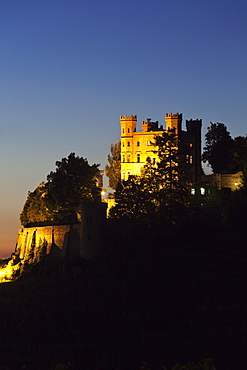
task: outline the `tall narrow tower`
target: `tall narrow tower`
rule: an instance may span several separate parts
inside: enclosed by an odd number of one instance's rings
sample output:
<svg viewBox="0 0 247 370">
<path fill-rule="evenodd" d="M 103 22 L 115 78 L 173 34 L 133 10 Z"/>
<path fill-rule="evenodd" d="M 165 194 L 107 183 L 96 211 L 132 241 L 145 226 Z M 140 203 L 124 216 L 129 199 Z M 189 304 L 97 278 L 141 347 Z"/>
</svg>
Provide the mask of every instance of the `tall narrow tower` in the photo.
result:
<svg viewBox="0 0 247 370">
<path fill-rule="evenodd" d="M 129 175 L 133 175 L 133 152 L 134 146 L 133 139 L 133 135 L 136 131 L 137 119 L 137 115 L 133 115 L 127 116 L 125 115 L 120 117 L 121 142 L 121 178 L 123 179 L 127 179 Z"/>
<path fill-rule="evenodd" d="M 121 136 L 122 137 L 131 136 L 133 132 L 136 132 L 137 116 L 138 115 L 132 115 L 128 116 L 126 115 L 122 116 L 121 114 L 120 118 Z"/>
<path fill-rule="evenodd" d="M 180 114 L 178 113 L 174 114 L 170 113 L 166 113 L 165 117 L 166 125 L 166 131 L 169 131 L 175 129 L 175 134 L 179 135 L 181 131 L 182 127 L 182 113 Z"/>
<path fill-rule="evenodd" d="M 201 137 L 202 119 L 191 119 L 186 121 L 187 134 L 194 138 L 193 139 L 191 146 L 191 152 L 193 156 L 193 182 L 198 183 L 200 182 L 201 176 L 203 172 L 201 165 Z"/>
</svg>

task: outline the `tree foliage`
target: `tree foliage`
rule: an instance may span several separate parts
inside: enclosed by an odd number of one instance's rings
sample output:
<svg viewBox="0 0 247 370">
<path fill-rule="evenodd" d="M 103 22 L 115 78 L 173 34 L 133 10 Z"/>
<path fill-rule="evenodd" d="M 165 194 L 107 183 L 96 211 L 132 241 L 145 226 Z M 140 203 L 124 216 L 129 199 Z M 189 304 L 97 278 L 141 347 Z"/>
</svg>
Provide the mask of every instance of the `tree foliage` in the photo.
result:
<svg viewBox="0 0 247 370">
<path fill-rule="evenodd" d="M 20 216 L 21 225 L 26 225 L 32 223 L 37 223 L 51 221 L 57 222 L 62 220 L 67 221 L 72 217 L 76 220 L 80 210 L 80 206 L 81 202 L 92 198 L 93 192 L 96 186 L 97 179 L 100 173 L 99 166 L 98 164 L 89 165 L 88 161 L 82 157 L 75 156 L 75 153 L 71 153 L 68 157 L 56 162 L 57 169 L 51 172 L 47 177 L 47 181 L 40 184 L 34 191 L 29 193 L 22 212 Z"/>
<path fill-rule="evenodd" d="M 130 218 L 146 220 L 147 221 L 155 211 L 155 198 L 150 196 L 150 184 L 148 183 L 148 179 L 144 176 L 130 176 L 127 181 L 122 181 L 118 186 L 115 193 L 115 198 L 116 206 L 110 209 L 110 217 L 121 218 Z"/>
<path fill-rule="evenodd" d="M 46 184 L 47 183 L 43 182 L 32 192 L 28 192 L 28 195 L 22 211 L 20 215 L 20 221 L 22 225 L 26 225 L 30 223 L 37 223 L 46 221 L 50 221 L 52 218 L 52 213 L 48 210 L 47 205 L 45 200 L 45 196 L 47 192 Z"/>
<path fill-rule="evenodd" d="M 233 166 L 236 172 L 239 171 L 247 172 L 247 134 L 244 138 L 244 136 L 239 136 L 235 138 L 234 137 L 234 142 L 233 161 Z"/>
<path fill-rule="evenodd" d="M 230 167 L 233 162 L 233 156 L 234 142 L 230 134 L 227 130 L 227 127 L 222 123 L 212 123 L 212 121 L 207 129 L 208 130 L 205 136 L 206 142 L 206 147 L 205 145 L 202 158 L 204 162 L 208 161 L 211 166 L 214 173 L 226 173 L 230 171 Z"/>
<path fill-rule="evenodd" d="M 80 205 L 82 201 L 90 199 L 96 186 L 97 179 L 100 173 L 99 166 L 98 164 L 89 165 L 87 159 L 75 155 L 75 153 L 71 153 L 68 157 L 56 162 L 57 170 L 51 172 L 47 177 L 47 185 L 46 183 L 47 193 L 45 198 L 48 206 L 48 209 L 52 211 L 55 218 L 62 219 L 68 216 L 78 214 L 80 210 Z"/>
<path fill-rule="evenodd" d="M 159 147 L 157 152 L 159 159 L 157 166 L 153 166 L 152 171 L 158 185 L 158 198 L 161 210 L 169 209 L 171 213 L 173 208 L 175 209 L 179 206 L 184 206 L 187 202 L 191 185 L 187 177 L 187 165 L 184 153 L 182 151 L 177 136 L 173 130 L 169 132 L 165 132 L 160 136 L 157 135 L 155 145 Z"/>
<path fill-rule="evenodd" d="M 240 171 L 246 172 L 247 168 L 247 136 L 239 136 L 233 139 L 228 131 L 226 126 L 222 123 L 211 123 L 205 136 L 206 142 L 202 158 L 204 162 L 208 161 L 211 166 L 214 173 L 234 173 Z"/>
<path fill-rule="evenodd" d="M 121 181 L 121 144 L 120 140 L 115 143 L 116 144 L 111 144 L 110 149 L 111 154 L 108 154 L 108 162 L 110 163 L 105 166 L 105 171 L 106 175 L 109 179 L 108 186 L 113 189 L 116 190 L 118 185 Z"/>
</svg>

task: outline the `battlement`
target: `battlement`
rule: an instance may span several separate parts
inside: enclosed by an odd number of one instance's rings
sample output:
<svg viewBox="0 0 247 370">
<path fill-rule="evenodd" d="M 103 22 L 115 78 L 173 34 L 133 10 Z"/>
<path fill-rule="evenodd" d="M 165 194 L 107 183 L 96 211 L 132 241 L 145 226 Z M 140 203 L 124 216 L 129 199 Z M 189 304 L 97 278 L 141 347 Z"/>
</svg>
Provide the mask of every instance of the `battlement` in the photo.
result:
<svg viewBox="0 0 247 370">
<path fill-rule="evenodd" d="M 178 113 L 174 114 L 170 113 L 166 113 L 165 117 L 166 115 L 166 119 L 167 118 L 182 119 L 182 113 Z"/>
<path fill-rule="evenodd" d="M 179 134 L 181 132 L 182 122 L 182 113 L 178 113 L 174 114 L 170 113 L 166 113 L 165 115 L 166 129 L 167 131 L 174 130 L 176 134 Z"/>
<path fill-rule="evenodd" d="M 120 115 L 120 121 L 133 121 L 133 120 L 137 121 L 137 115 L 129 115 L 131 116 L 124 115 Z"/>
<path fill-rule="evenodd" d="M 203 124 L 202 123 L 202 119 L 197 119 L 199 118 L 195 119 L 186 120 L 186 122 L 191 123 Z"/>
<path fill-rule="evenodd" d="M 186 125 L 187 131 L 191 133 L 194 132 L 194 133 L 198 132 L 198 135 L 197 133 L 198 138 L 201 138 L 201 131 L 202 123 L 202 119 L 189 119 L 191 120 L 186 120 Z"/>
<path fill-rule="evenodd" d="M 159 125 L 158 121 L 152 122 L 150 118 L 148 118 L 147 121 L 142 121 L 142 131 L 145 132 L 154 131 L 163 130 L 163 126 L 162 125 L 159 129 Z"/>
</svg>

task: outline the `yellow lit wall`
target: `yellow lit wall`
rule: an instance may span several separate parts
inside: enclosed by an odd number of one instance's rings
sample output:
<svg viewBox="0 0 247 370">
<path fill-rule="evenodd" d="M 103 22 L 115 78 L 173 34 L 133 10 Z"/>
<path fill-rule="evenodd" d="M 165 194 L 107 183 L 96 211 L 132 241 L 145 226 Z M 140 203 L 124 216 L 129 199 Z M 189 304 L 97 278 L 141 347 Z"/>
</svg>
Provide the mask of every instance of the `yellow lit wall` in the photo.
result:
<svg viewBox="0 0 247 370">
<path fill-rule="evenodd" d="M 164 132 L 163 126 L 158 126 L 158 121 L 152 122 L 150 118 L 142 122 L 142 132 L 136 132 L 137 119 L 136 115 L 127 116 L 120 116 L 121 144 L 121 177 L 124 181 L 131 175 L 141 175 L 141 169 L 147 162 L 148 157 L 152 163 L 157 163 L 158 159 L 158 155 L 154 153 L 157 149 L 157 146 L 151 145 L 155 143 L 155 136 L 160 135 Z M 175 129 L 175 133 L 179 135 L 181 132 L 182 114 L 171 114 L 166 114 L 166 130 Z"/>
</svg>

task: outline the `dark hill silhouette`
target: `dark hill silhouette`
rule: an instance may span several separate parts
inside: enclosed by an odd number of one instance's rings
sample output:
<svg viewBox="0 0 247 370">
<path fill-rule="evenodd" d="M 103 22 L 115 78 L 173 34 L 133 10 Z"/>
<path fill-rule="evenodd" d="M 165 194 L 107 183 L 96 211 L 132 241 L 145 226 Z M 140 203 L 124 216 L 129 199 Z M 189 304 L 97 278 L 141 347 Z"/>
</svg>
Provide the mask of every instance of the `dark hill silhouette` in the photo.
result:
<svg viewBox="0 0 247 370">
<path fill-rule="evenodd" d="M 48 369 L 52 364 L 72 362 L 77 369 L 93 369 L 97 366 L 101 369 L 139 369 L 143 360 L 153 369 L 159 368 L 160 364 L 166 365 L 168 369 L 178 361 L 182 363 L 208 357 L 214 357 L 216 369 L 241 367 L 245 362 L 246 308 L 244 301 L 246 276 L 246 252 L 244 246 L 244 235 L 239 233 L 237 238 L 230 230 L 213 228 L 209 234 L 203 227 L 196 234 L 193 228 L 187 230 L 172 228 L 143 229 L 141 225 L 115 220 L 109 222 L 108 253 L 88 261 L 80 259 L 55 259 L 50 256 L 33 266 L 14 282 L 0 285 L 1 353 L 0 365 L 7 364 L 9 369 L 20 368 L 21 364 L 33 369 Z"/>
</svg>

